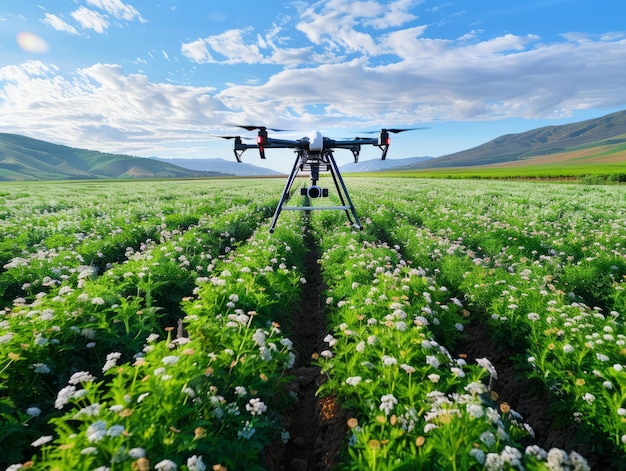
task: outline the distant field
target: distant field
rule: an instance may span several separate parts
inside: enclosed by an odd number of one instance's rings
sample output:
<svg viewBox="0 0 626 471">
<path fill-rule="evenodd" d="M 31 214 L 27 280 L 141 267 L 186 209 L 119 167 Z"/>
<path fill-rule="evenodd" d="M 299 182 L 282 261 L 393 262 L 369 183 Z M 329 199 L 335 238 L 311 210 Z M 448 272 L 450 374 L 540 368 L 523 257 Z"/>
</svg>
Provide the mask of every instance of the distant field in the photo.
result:
<svg viewBox="0 0 626 471">
<path fill-rule="evenodd" d="M 385 172 L 385 176 L 396 177 L 457 178 L 538 179 L 568 179 L 595 182 L 626 182 L 626 144 L 621 143 L 616 145 L 608 145 L 578 148 L 573 150 L 493 165 L 466 167 L 438 168 L 404 171 L 395 171 Z"/>
</svg>

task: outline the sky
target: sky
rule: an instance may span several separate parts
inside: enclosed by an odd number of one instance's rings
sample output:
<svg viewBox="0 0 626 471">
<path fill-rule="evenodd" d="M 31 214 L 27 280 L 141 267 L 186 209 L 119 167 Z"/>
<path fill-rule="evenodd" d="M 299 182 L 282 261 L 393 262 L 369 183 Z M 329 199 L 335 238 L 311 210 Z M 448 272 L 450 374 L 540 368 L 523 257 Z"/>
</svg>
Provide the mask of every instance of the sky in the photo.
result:
<svg viewBox="0 0 626 471">
<path fill-rule="evenodd" d="M 626 2 L 613 0 L 367 0 L 273 1 L 231 0 L 57 0 L 50 2 L 31 0 L 6 0 L 0 3 L 0 132 L 14 133 L 73 147 L 147 157 L 232 158 L 232 142 L 215 136 L 225 135 L 255 136 L 232 125 L 254 125 L 291 130 L 276 137 L 297 139 L 319 129 L 327 137 L 348 138 L 385 127 L 422 127 L 426 129 L 393 135 L 388 159 L 422 156 L 436 157 L 467 149 L 503 135 L 594 118 L 626 108 Z M 286 150 L 270 150 L 264 162 L 253 149 L 243 155 L 246 162 L 283 171 L 292 168 L 294 153 Z M 338 150 L 335 155 L 339 164 L 351 161 L 350 152 Z M 380 157 L 374 147 L 362 151 L 361 160 Z"/>
</svg>

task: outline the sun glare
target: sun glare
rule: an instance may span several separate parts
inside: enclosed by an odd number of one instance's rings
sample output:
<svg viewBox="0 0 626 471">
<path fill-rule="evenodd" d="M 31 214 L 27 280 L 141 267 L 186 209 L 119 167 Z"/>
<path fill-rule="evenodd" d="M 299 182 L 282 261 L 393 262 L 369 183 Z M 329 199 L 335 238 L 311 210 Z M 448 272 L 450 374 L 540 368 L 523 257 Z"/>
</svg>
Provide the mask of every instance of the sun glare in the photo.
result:
<svg viewBox="0 0 626 471">
<path fill-rule="evenodd" d="M 28 32 L 21 32 L 16 35 L 16 41 L 20 48 L 27 52 L 40 54 L 41 53 L 45 53 L 49 50 L 49 46 L 47 42 L 36 34 Z"/>
</svg>

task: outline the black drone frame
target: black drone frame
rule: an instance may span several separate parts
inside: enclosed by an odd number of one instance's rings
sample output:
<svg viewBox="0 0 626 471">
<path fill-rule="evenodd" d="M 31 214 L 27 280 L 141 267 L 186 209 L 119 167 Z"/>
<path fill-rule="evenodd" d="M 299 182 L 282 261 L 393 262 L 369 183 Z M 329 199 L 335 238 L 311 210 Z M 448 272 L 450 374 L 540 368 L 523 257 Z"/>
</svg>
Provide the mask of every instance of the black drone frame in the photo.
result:
<svg viewBox="0 0 626 471">
<path fill-rule="evenodd" d="M 297 210 L 301 211 L 320 210 L 344 210 L 351 225 L 359 229 L 363 229 L 345 184 L 333 155 L 334 149 L 346 149 L 352 152 L 356 164 L 358 160 L 362 145 L 371 145 L 377 147 L 382 151 L 381 160 L 385 160 L 390 143 L 389 133 L 397 133 L 420 128 L 398 129 L 381 129 L 376 138 L 357 137 L 353 139 L 337 140 L 325 137 L 316 130 L 307 136 L 297 140 L 277 139 L 268 137 L 268 130 L 277 131 L 282 131 L 261 126 L 237 126 L 249 131 L 258 130 L 256 144 L 245 144 L 240 136 L 218 136 L 227 139 L 234 139 L 234 152 L 236 160 L 240 162 L 243 153 L 249 149 L 259 149 L 260 159 L 265 159 L 265 149 L 288 148 L 294 149 L 296 156 L 295 161 L 274 214 L 269 233 L 273 233 L 278 219 L 282 210 Z M 301 194 L 312 199 L 328 196 L 328 189 L 319 187 L 317 183 L 319 179 L 320 172 L 330 172 L 341 203 L 335 206 L 285 206 L 290 197 L 292 185 L 300 171 L 310 171 L 311 186 L 301 189 Z"/>
</svg>

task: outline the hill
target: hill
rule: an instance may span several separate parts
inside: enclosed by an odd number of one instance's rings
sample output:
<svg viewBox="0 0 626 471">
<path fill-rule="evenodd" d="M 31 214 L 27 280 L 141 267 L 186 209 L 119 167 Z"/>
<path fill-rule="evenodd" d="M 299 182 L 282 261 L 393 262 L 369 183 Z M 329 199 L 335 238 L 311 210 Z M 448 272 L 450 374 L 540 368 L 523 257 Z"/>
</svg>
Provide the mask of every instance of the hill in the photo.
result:
<svg viewBox="0 0 626 471">
<path fill-rule="evenodd" d="M 19 135 L 0 133 L 0 181 L 53 180 L 78 179 L 121 179 L 144 178 L 185 178 L 207 176 L 219 176 L 224 174 L 216 172 L 203 172 L 186 169 L 168 163 L 146 158 L 104 153 L 59 145 Z"/>
<path fill-rule="evenodd" d="M 389 159 L 381 160 L 380 158 L 376 159 L 366 160 L 355 163 L 353 162 L 343 165 L 339 168 L 341 172 L 349 173 L 352 172 L 372 172 L 376 171 L 397 169 L 399 167 L 416 164 L 430 160 L 433 157 L 412 157 L 414 158 L 394 159 Z"/>
<path fill-rule="evenodd" d="M 565 125 L 544 127 L 522 133 L 504 135 L 477 147 L 403 167 L 403 169 L 412 169 L 478 166 L 499 164 L 517 161 L 526 161 L 538 156 L 544 156 L 572 151 L 577 149 L 604 146 L 619 146 L 626 142 L 626 111 L 621 111 L 598 118 Z"/>
<path fill-rule="evenodd" d="M 239 176 L 269 176 L 280 175 L 281 173 L 273 170 L 244 163 L 240 163 L 233 160 L 227 160 L 219 158 L 196 159 L 168 158 L 152 157 L 152 159 L 176 165 L 180 167 L 192 170 L 203 171 L 217 172 Z"/>
</svg>

